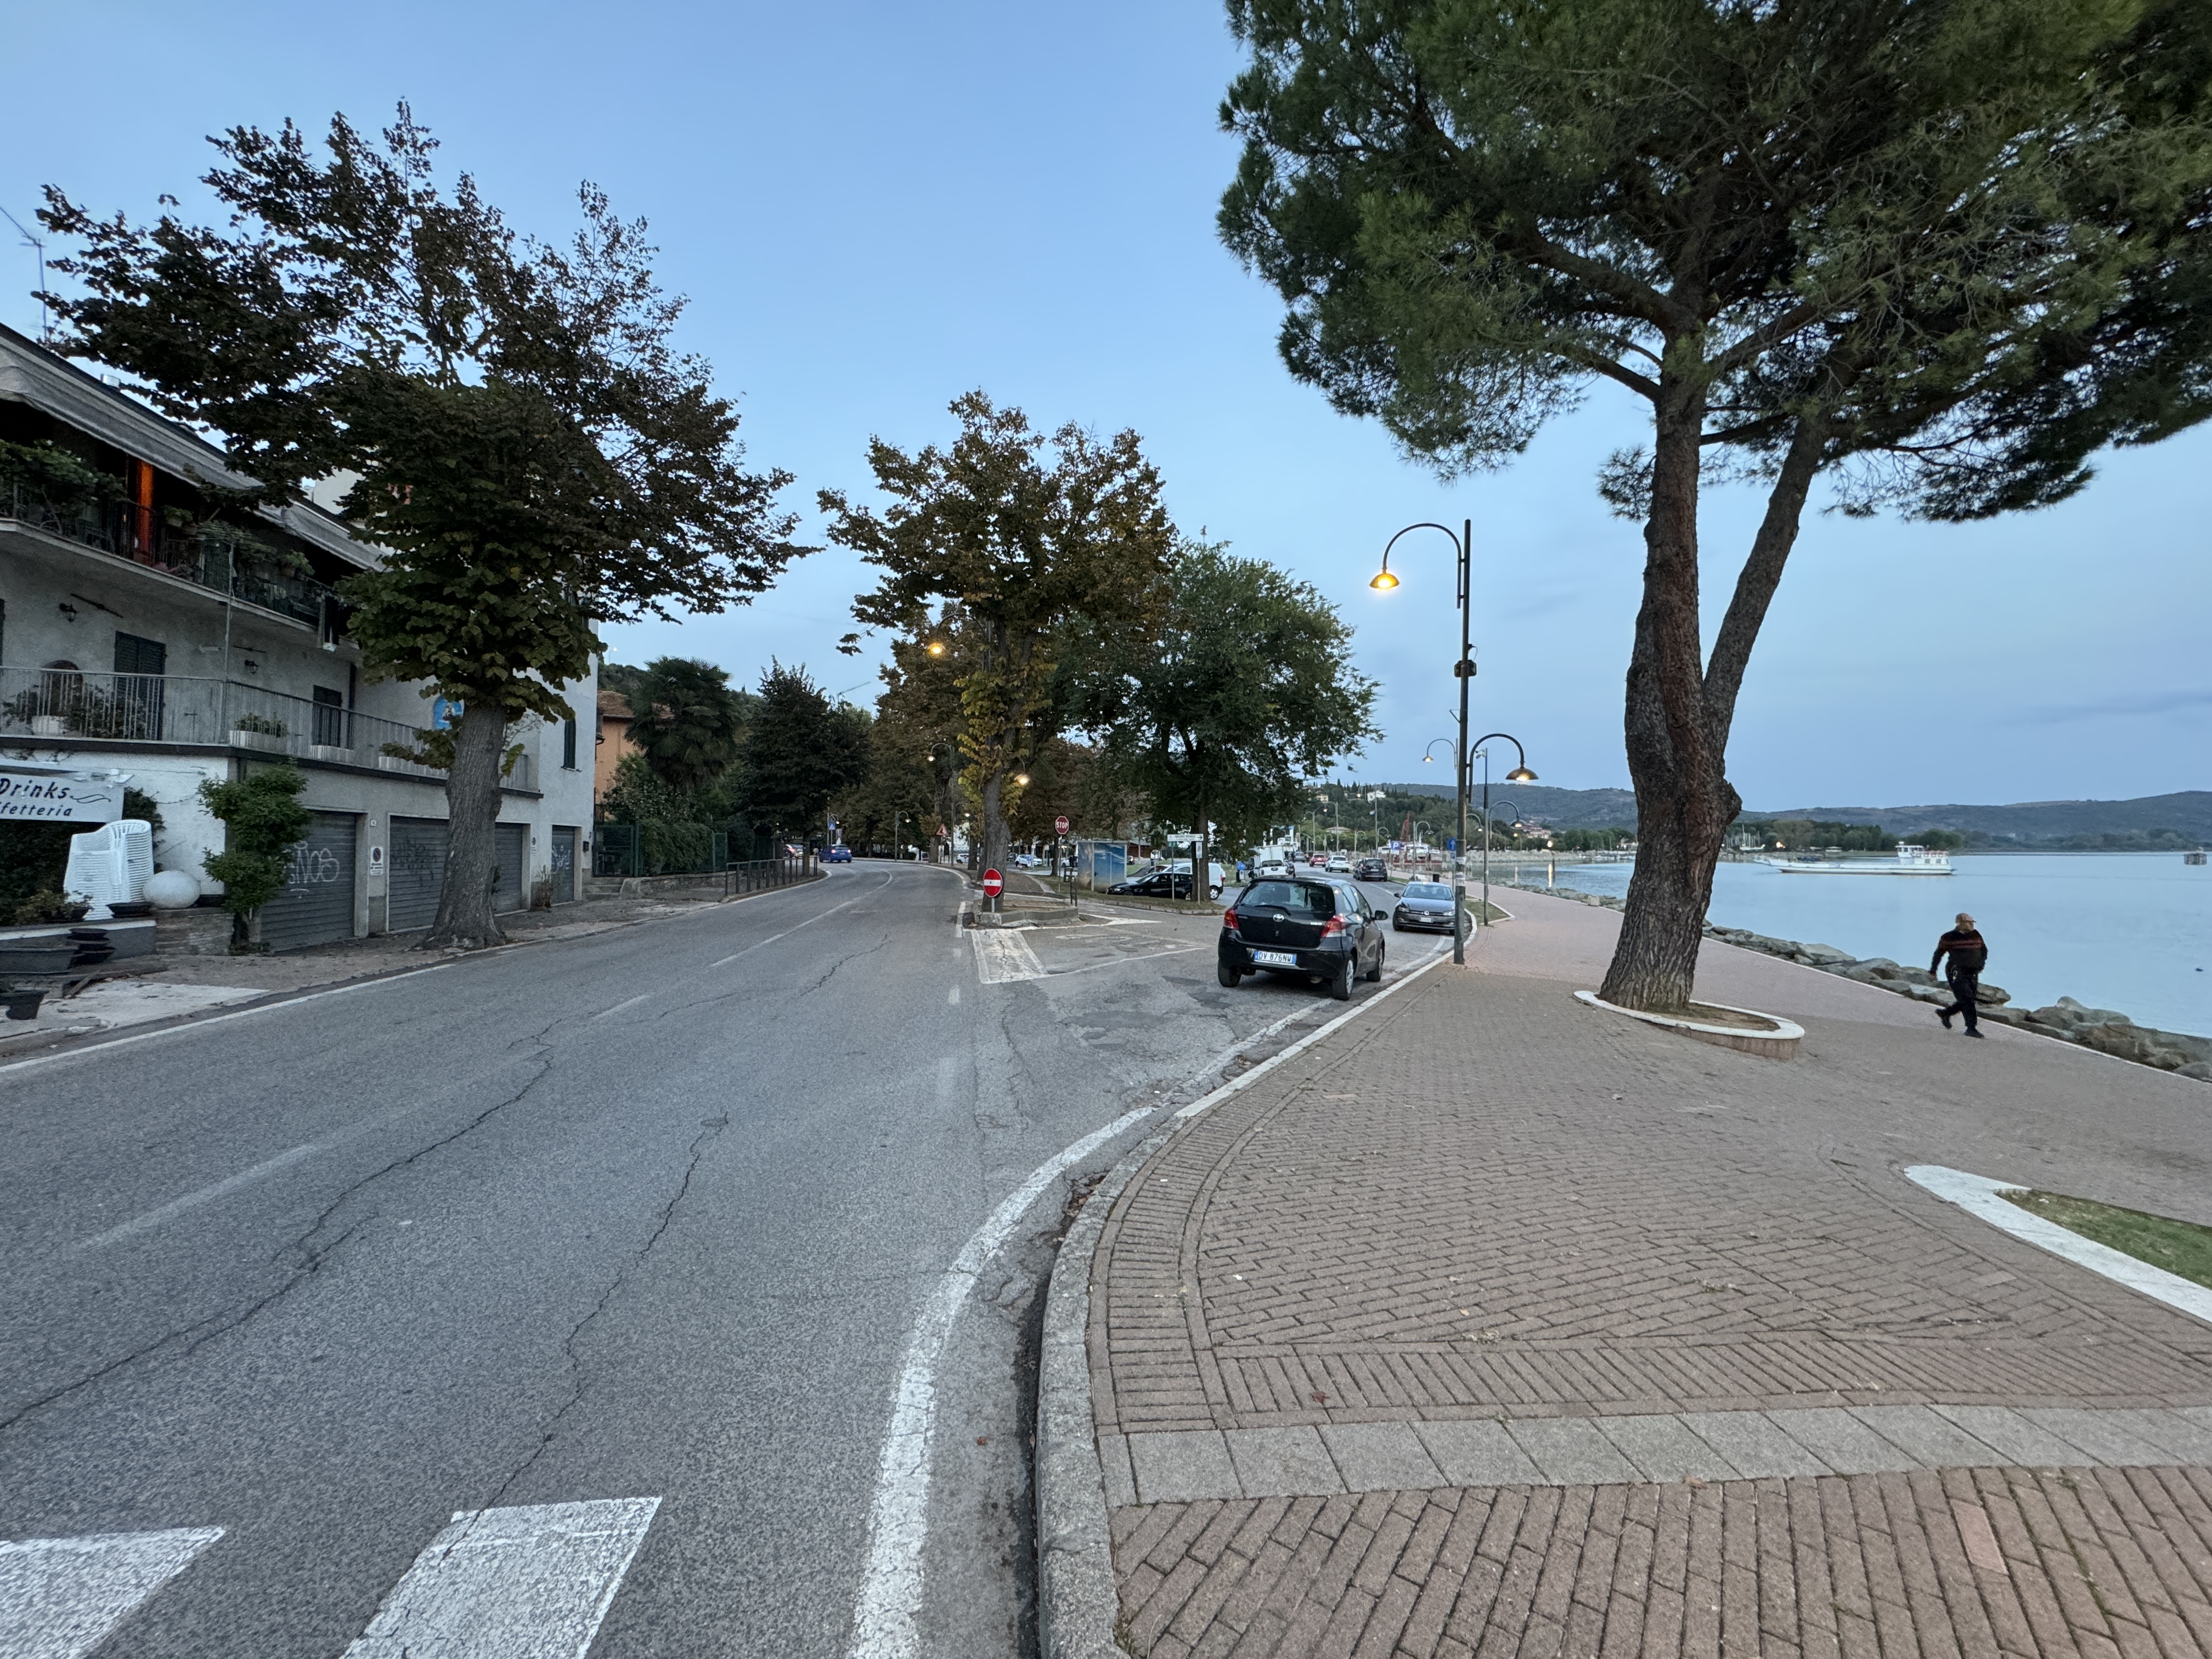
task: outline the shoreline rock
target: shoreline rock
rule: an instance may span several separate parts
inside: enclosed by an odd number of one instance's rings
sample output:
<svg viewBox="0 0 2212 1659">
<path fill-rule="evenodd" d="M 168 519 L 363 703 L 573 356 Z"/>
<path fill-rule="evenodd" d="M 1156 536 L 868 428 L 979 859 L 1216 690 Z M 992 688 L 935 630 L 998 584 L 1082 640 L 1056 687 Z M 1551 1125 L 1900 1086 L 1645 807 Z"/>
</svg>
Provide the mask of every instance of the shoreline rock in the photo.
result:
<svg viewBox="0 0 2212 1659">
<path fill-rule="evenodd" d="M 2068 996 L 2054 1004 L 2028 1011 L 2012 1006 L 2008 992 L 1984 981 L 1977 1004 L 1980 1018 L 2078 1044 L 2112 1056 L 2199 1081 L 2212 1082 L 2212 1038 L 2142 1026 L 2116 1011 L 2089 1007 Z M 1887 990 L 1935 1006 L 1949 1003 L 1948 988 L 1925 970 L 1903 965 L 1885 957 L 1859 958 L 1829 945 L 1789 940 L 1707 922 L 1705 936 Z M 1504 886 L 1618 909 L 1625 907 L 1621 898 L 1522 882 L 1493 882 L 1492 886 Z"/>
</svg>

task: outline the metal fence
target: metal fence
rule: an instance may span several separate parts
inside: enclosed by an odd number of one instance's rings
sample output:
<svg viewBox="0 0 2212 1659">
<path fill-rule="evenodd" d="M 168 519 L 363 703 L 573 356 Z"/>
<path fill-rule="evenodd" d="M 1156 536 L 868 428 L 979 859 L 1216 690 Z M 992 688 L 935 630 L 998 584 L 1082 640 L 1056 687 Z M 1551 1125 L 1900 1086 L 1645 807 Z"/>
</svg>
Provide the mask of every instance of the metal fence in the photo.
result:
<svg viewBox="0 0 2212 1659">
<path fill-rule="evenodd" d="M 726 898 L 768 888 L 785 885 L 810 878 L 814 872 L 815 856 L 811 851 L 801 857 L 783 856 L 774 859 L 737 862 L 727 865 L 723 872 L 723 895 Z"/>
<path fill-rule="evenodd" d="M 444 770 L 382 753 L 386 743 L 416 750 L 426 735 L 421 728 L 331 703 L 231 680 L 179 676 L 124 674 L 61 668 L 0 668 L 0 735 L 40 738 L 77 738 L 225 746 L 368 767 L 441 780 Z M 505 778 L 510 787 L 532 788 L 532 757 L 525 752 Z"/>
<path fill-rule="evenodd" d="M 174 529 L 156 514 L 127 503 L 86 503 L 57 507 L 12 481 L 0 488 L 0 515 L 228 595 L 234 599 L 325 629 L 335 627 L 340 603 L 333 588 L 286 567 L 282 555 L 246 532 L 217 522 Z"/>
</svg>

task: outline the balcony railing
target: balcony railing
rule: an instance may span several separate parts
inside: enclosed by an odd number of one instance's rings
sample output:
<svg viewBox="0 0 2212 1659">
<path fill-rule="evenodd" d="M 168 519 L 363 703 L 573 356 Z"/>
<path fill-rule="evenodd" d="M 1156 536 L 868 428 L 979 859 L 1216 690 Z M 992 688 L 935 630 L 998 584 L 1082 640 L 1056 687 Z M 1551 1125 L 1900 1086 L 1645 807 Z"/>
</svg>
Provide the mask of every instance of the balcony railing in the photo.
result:
<svg viewBox="0 0 2212 1659">
<path fill-rule="evenodd" d="M 155 513 L 128 504 L 93 504 L 60 508 L 12 483 L 0 484 L 0 515 L 181 579 L 320 629 L 335 625 L 340 602 L 333 589 L 314 580 L 281 569 L 257 540 L 218 522 L 178 531 Z"/>
<path fill-rule="evenodd" d="M 424 737 L 420 728 L 330 703 L 234 681 L 200 678 L 84 672 L 71 668 L 0 668 L 0 736 L 59 740 L 82 738 L 225 746 L 370 767 L 428 778 L 442 778 L 444 772 L 384 754 L 386 743 L 414 749 Z M 514 787 L 531 788 L 531 757 L 526 751 L 504 781 Z"/>
</svg>

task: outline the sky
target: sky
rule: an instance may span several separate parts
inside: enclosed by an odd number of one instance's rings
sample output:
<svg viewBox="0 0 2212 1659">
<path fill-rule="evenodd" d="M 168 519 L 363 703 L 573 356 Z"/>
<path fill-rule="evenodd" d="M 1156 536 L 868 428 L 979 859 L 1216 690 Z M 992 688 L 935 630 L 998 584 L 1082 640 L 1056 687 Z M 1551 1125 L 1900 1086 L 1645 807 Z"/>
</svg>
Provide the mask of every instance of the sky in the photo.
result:
<svg viewBox="0 0 2212 1659">
<path fill-rule="evenodd" d="M 1310 581 L 1352 623 L 1385 735 L 1337 775 L 1405 781 L 1449 772 L 1420 756 L 1454 727 L 1452 548 L 1433 531 L 1407 538 L 1392 560 L 1405 585 L 1387 596 L 1365 586 L 1388 537 L 1418 520 L 1474 523 L 1477 731 L 1510 731 L 1546 784 L 1624 787 L 1620 703 L 1643 552 L 1638 526 L 1608 516 L 1593 487 L 1599 463 L 1643 434 L 1644 405 L 1608 387 L 1551 426 L 1508 469 L 1446 483 L 1286 374 L 1273 346 L 1280 305 L 1218 242 L 1213 216 L 1237 155 L 1216 110 L 1241 59 L 1217 4 L 1179 3 L 697 4 L 174 5 L 0 1 L 9 87 L 0 108 L 0 205 L 27 223 L 49 182 L 96 211 L 149 216 L 164 191 L 192 204 L 210 133 L 236 124 L 380 125 L 402 98 L 518 228 L 564 236 L 585 179 L 650 225 L 664 284 L 690 299 L 678 343 L 705 356 L 741 411 L 750 461 L 793 471 L 803 541 L 823 543 L 817 489 L 867 493 L 870 437 L 910 447 L 951 436 L 950 399 L 978 386 L 1044 426 L 1139 431 L 1177 523 Z M 1751 665 L 1731 744 L 1730 775 L 1752 808 L 2130 797 L 2212 786 L 2212 562 L 2204 558 L 2212 429 L 2104 459 L 2098 483 L 2059 508 L 1960 527 L 1811 512 Z M 804 664 L 828 691 L 872 702 L 882 641 L 857 659 L 835 653 L 869 569 L 825 544 L 747 609 L 611 631 L 613 660 L 698 655 L 751 683 L 773 659 Z M 1710 633 L 1757 520 L 1758 499 L 1738 489 L 1708 495 L 1701 527 Z M 0 223 L 0 322 L 35 333 L 34 255 Z"/>
</svg>

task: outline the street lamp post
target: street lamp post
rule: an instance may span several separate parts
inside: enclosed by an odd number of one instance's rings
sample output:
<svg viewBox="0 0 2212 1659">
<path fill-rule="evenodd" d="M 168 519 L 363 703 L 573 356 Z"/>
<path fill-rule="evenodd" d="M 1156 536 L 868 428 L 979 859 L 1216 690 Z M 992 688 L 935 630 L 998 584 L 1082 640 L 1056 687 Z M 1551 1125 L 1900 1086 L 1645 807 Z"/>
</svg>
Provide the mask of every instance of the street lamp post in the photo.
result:
<svg viewBox="0 0 2212 1659">
<path fill-rule="evenodd" d="M 1488 878 L 1487 872 L 1490 836 L 1490 789 L 1487 743 L 1500 738 L 1515 744 L 1518 765 L 1506 775 L 1510 782 L 1534 782 L 1537 775 L 1527 767 L 1525 753 L 1519 740 L 1507 732 L 1492 732 L 1477 740 L 1477 750 L 1485 763 L 1482 792 L 1482 813 L 1484 826 L 1483 851 L 1481 865 L 1482 916 L 1486 919 Z M 1470 753 L 1468 759 L 1470 775 L 1474 756 Z"/>
<path fill-rule="evenodd" d="M 1380 570 L 1370 586 L 1385 593 L 1400 586 L 1400 580 L 1388 569 L 1389 552 L 1404 535 L 1422 528 L 1437 530 L 1453 540 L 1456 555 L 1457 599 L 1462 626 L 1460 648 L 1453 667 L 1458 684 L 1458 740 L 1456 774 L 1456 833 L 1454 860 L 1455 896 L 1454 963 L 1464 965 L 1466 927 L 1460 918 L 1464 905 L 1468 805 L 1468 727 L 1470 683 L 1476 669 L 1471 657 L 1471 520 L 1468 519 L 1456 536 L 1446 526 L 1429 520 L 1407 526 L 1391 538 L 1385 549 Z"/>
</svg>

